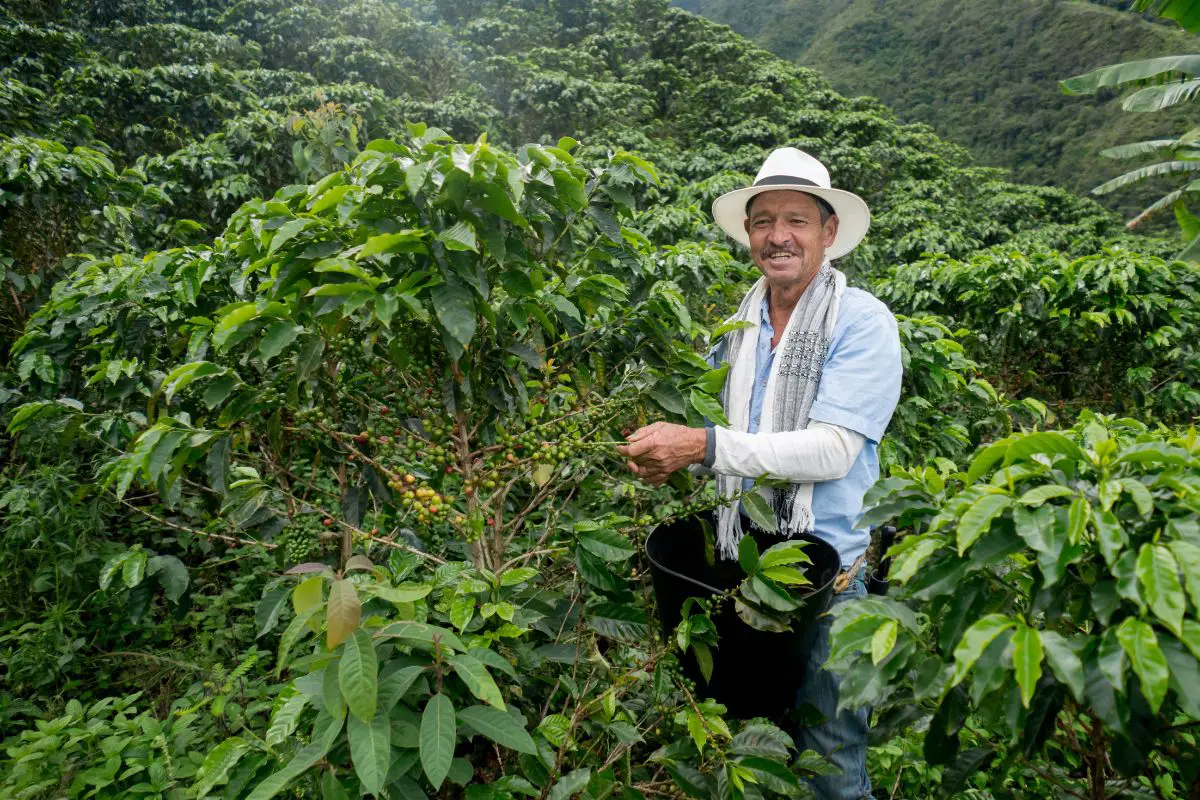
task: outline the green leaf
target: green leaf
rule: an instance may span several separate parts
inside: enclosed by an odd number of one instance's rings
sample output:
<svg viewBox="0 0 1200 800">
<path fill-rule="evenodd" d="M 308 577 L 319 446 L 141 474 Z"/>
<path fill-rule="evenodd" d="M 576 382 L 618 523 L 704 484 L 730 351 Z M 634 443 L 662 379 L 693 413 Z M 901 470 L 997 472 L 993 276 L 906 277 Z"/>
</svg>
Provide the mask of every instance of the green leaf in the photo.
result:
<svg viewBox="0 0 1200 800">
<path fill-rule="evenodd" d="M 426 776 L 435 790 L 439 789 L 449 771 L 453 757 L 456 733 L 455 712 L 453 704 L 446 695 L 438 693 L 431 698 L 423 711 L 420 728 L 419 748 L 420 760 Z"/>
<path fill-rule="evenodd" d="M 1014 527 L 1019 536 L 1037 553 L 1046 555 L 1050 559 L 1057 560 L 1066 542 L 1067 533 L 1053 507 L 1039 507 L 1032 510 L 1018 505 L 1013 512 Z"/>
<path fill-rule="evenodd" d="M 1182 172 L 1188 172 L 1200 170 L 1200 162 L 1192 161 L 1168 161 L 1149 165 L 1132 170 L 1097 186 L 1091 190 L 1092 194 L 1100 195 L 1105 194 L 1146 179 L 1164 175 L 1170 175 Z"/>
<path fill-rule="evenodd" d="M 693 388 L 689 396 L 691 406 L 705 418 L 717 425 L 726 427 L 730 424 L 718 400 L 713 397 Z"/>
<path fill-rule="evenodd" d="M 1004 464 L 1008 465 L 1015 462 L 1031 460 L 1032 456 L 1040 454 L 1050 456 L 1053 461 L 1053 456 L 1066 456 L 1069 460 L 1087 462 L 1087 455 L 1072 441 L 1061 433 L 1050 431 L 1044 431 L 1024 435 L 1014 440 L 1005 453 Z"/>
<path fill-rule="evenodd" d="M 979 619 L 968 628 L 954 650 L 955 665 L 949 688 L 957 686 L 966 676 L 985 650 L 999 634 L 1016 625 L 1016 621 L 1002 614 L 990 614 Z"/>
<path fill-rule="evenodd" d="M 1106 87 L 1115 87 L 1144 81 L 1161 76 L 1177 73 L 1185 75 L 1200 75 L 1200 55 L 1181 55 L 1126 62 L 1099 68 L 1088 73 L 1060 81 L 1060 85 L 1066 94 L 1089 94 Z"/>
<path fill-rule="evenodd" d="M 427 596 L 433 588 L 429 585 L 417 584 L 406 584 L 395 587 L 377 584 L 369 584 L 363 588 L 367 593 L 397 605 L 401 605 L 417 601 Z"/>
<path fill-rule="evenodd" d="M 298 218 L 290 220 L 279 227 L 272 238 L 267 255 L 272 255 L 285 244 L 312 224 L 313 220 L 302 218 Z"/>
<path fill-rule="evenodd" d="M 140 549 L 130 551 L 127 558 L 122 562 L 122 580 L 126 587 L 133 588 L 139 585 L 144 578 L 148 559 L 146 552 Z"/>
<path fill-rule="evenodd" d="M 530 567 L 521 567 L 505 571 L 500 577 L 500 585 L 507 587 L 515 586 L 530 580 L 538 575 L 538 571 Z"/>
<path fill-rule="evenodd" d="M 1200 546 L 1184 541 L 1171 541 L 1168 546 L 1182 570 L 1193 607 L 1195 615 L 1200 617 Z"/>
<path fill-rule="evenodd" d="M 987 494 L 975 501 L 962 516 L 957 527 L 957 548 L 960 556 L 989 529 L 995 518 L 1012 506 L 1012 497 L 1001 494 Z"/>
<path fill-rule="evenodd" d="M 597 529 L 579 532 L 579 542 L 582 547 L 597 557 L 609 562 L 619 562 L 627 560 L 636 554 L 636 548 L 626 537 L 614 531 L 606 529 Z"/>
<path fill-rule="evenodd" d="M 361 615 L 361 606 L 354 585 L 348 581 L 339 579 L 332 582 L 327 606 L 327 646 L 331 651 L 340 645 L 357 629 Z"/>
<path fill-rule="evenodd" d="M 309 702 L 309 697 L 295 689 L 294 685 L 289 685 L 278 697 L 265 738 L 266 743 L 273 746 L 285 742 L 294 734 L 304 710 Z"/>
<path fill-rule="evenodd" d="M 768 503 L 758 491 L 752 491 L 743 495 L 741 499 L 742 504 L 751 520 L 761 529 L 770 533 L 778 532 L 778 524 L 774 512 Z"/>
<path fill-rule="evenodd" d="M 521 753 L 536 755 L 537 749 L 532 738 L 522 725 L 511 714 L 486 706 L 475 705 L 458 711 L 458 719 L 476 731 L 502 746 Z"/>
<path fill-rule="evenodd" d="M 464 347 L 471 341 L 476 332 L 477 318 L 475 310 L 475 296 L 473 291 L 455 279 L 451 279 L 433 288 L 431 295 L 437 317 L 443 327 L 455 341 Z"/>
<path fill-rule="evenodd" d="M 269 800 L 285 789 L 290 783 L 317 763 L 325 754 L 328 748 L 324 741 L 317 740 L 312 742 L 297 752 L 284 768 L 265 779 L 255 787 L 245 800 Z"/>
<path fill-rule="evenodd" d="M 718 367 L 707 372 L 696 380 L 696 387 L 708 395 L 716 396 L 721 391 L 727 378 L 730 368 L 730 364 L 726 363 Z"/>
<path fill-rule="evenodd" d="M 1155 112 L 1194 99 L 1200 90 L 1200 79 L 1147 86 L 1132 93 L 1122 101 L 1122 110 L 1138 113 Z"/>
<path fill-rule="evenodd" d="M 759 559 L 759 555 L 756 542 L 752 536 L 747 533 L 743 535 L 738 544 L 738 561 L 743 571 L 748 575 L 754 575 L 758 567 Z"/>
<path fill-rule="evenodd" d="M 889 579 L 904 585 L 911 579 L 930 556 L 945 546 L 946 540 L 943 535 L 934 533 L 906 536 L 890 550 L 892 561 Z"/>
<path fill-rule="evenodd" d="M 1068 514 L 1067 537 L 1068 544 L 1077 545 L 1082 541 L 1088 523 L 1093 515 L 1093 510 L 1088 500 L 1082 496 L 1075 498 L 1070 505 Z"/>
<path fill-rule="evenodd" d="M 1185 619 L 1182 628 L 1182 636 L 1179 637 L 1181 642 L 1194 654 L 1197 660 L 1200 660 L 1200 623 L 1189 619 Z"/>
<path fill-rule="evenodd" d="M 1092 518 L 1097 532 L 1097 543 L 1107 565 L 1112 568 L 1120 557 L 1128 543 L 1128 537 L 1115 514 L 1110 511 L 1104 511 Z"/>
<path fill-rule="evenodd" d="M 377 693 L 377 712 L 389 713 L 395 705 L 409 690 L 416 681 L 426 670 L 425 666 L 416 665 L 399 669 L 379 681 Z"/>
<path fill-rule="evenodd" d="M 811 564 L 812 560 L 805 551 L 806 543 L 800 540 L 790 540 L 773 545 L 760 555 L 759 569 L 766 569 L 778 566 L 798 563 Z"/>
<path fill-rule="evenodd" d="M 276 675 L 278 676 L 288 664 L 288 658 L 291 649 L 303 636 L 309 622 L 316 614 L 319 608 L 311 608 L 305 612 L 297 614 L 292 620 L 281 636 L 278 654 L 276 660 Z"/>
<path fill-rule="evenodd" d="M 1025 708 L 1029 708 L 1036 686 L 1042 674 L 1043 644 L 1038 630 L 1020 623 L 1014 632 L 1012 640 L 1012 661 L 1017 683 L 1020 689 L 1022 703 Z"/>
<path fill-rule="evenodd" d="M 312 576 L 298 583 L 292 592 L 291 600 L 294 611 L 298 614 L 314 609 L 320 606 L 324 598 L 323 593 L 324 579 L 319 576 Z"/>
<path fill-rule="evenodd" d="M 714 664 L 712 652 L 708 645 L 702 642 L 697 641 L 692 643 L 693 654 L 703 677 L 706 682 L 711 682 Z"/>
<path fill-rule="evenodd" d="M 446 658 L 448 662 L 474 695 L 481 700 L 503 712 L 506 707 L 499 688 L 485 666 L 472 656 L 463 654 L 453 654 Z"/>
<path fill-rule="evenodd" d="M 274 629 L 278 622 L 283 610 L 287 606 L 291 588 L 286 584 L 281 584 L 264 594 L 256 608 L 255 619 L 257 630 L 256 638 L 260 638 Z"/>
<path fill-rule="evenodd" d="M 348 720 L 347 729 L 351 759 L 362 787 L 366 792 L 377 795 L 383 790 L 389 770 L 391 758 L 391 733 L 389 715 L 381 708 L 367 723 L 353 716 Z"/>
<path fill-rule="evenodd" d="M 583 793 L 591 779 L 591 769 L 586 767 L 574 770 L 560 777 L 548 794 L 548 800 L 568 800 L 571 796 Z"/>
<path fill-rule="evenodd" d="M 377 235 L 367 239 L 356 257 L 360 260 L 377 255 L 396 252 L 423 252 L 425 247 L 422 241 L 425 232 L 418 230 L 405 230 L 395 233 Z"/>
<path fill-rule="evenodd" d="M 1185 597 L 1178 576 L 1178 566 L 1173 555 L 1165 546 L 1145 543 L 1139 552 L 1136 568 L 1137 579 L 1142 589 L 1142 596 L 1158 618 L 1177 636 L 1181 635 L 1182 625 L 1185 608 Z"/>
<path fill-rule="evenodd" d="M 147 574 L 155 577 L 169 600 L 174 603 L 178 602 L 186 590 L 189 584 L 189 575 L 186 567 L 181 560 L 174 556 L 162 555 L 157 555 L 150 558 L 147 563 Z"/>
<path fill-rule="evenodd" d="M 1144 484 L 1137 480 L 1132 478 L 1122 478 L 1120 482 L 1125 491 L 1131 496 L 1140 515 L 1147 518 L 1152 512 L 1154 507 L 1153 498 L 1149 490 Z"/>
<path fill-rule="evenodd" d="M 1066 638 L 1059 634 L 1051 631 L 1042 631 L 1040 635 L 1047 661 L 1058 680 L 1067 685 L 1077 702 L 1082 703 L 1085 689 L 1084 670 L 1082 662 Z"/>
<path fill-rule="evenodd" d="M 1050 499 L 1061 497 L 1070 497 L 1076 494 L 1074 489 L 1058 484 L 1050 484 L 1036 487 L 1024 493 L 1017 502 L 1023 505 L 1038 507 Z"/>
<path fill-rule="evenodd" d="M 362 629 L 355 629 L 345 643 L 342 653 L 338 674 L 338 684 L 352 714 L 362 722 L 369 723 L 375 716 L 377 701 L 377 678 L 378 666 L 376 653 L 370 636 Z"/>
<path fill-rule="evenodd" d="M 1011 445 L 1011 438 L 997 441 L 981 449 L 972 460 L 967 472 L 966 481 L 968 485 L 975 484 L 989 472 L 1005 455 Z"/>
<path fill-rule="evenodd" d="M 478 251 L 476 233 L 473 227 L 463 221 L 459 221 L 449 228 L 442 231 L 437 235 L 437 239 L 443 243 L 448 250 L 469 251 Z"/>
<path fill-rule="evenodd" d="M 288 321 L 279 320 L 272 323 L 265 329 L 259 345 L 259 355 L 265 364 L 280 353 L 298 337 L 304 331 L 304 327 Z"/>
<path fill-rule="evenodd" d="M 546 716 L 539 724 L 537 730 L 555 747 L 561 747 L 569 735 L 572 721 L 563 714 L 555 713 Z"/>
<path fill-rule="evenodd" d="M 899 629 L 899 623 L 893 619 L 888 619 L 876 629 L 871 640 L 871 655 L 873 664 L 878 665 L 885 659 L 895 646 Z"/>
<path fill-rule="evenodd" d="M 214 325 L 212 341 L 218 352 L 223 350 L 225 345 L 234 334 L 247 322 L 257 317 L 259 312 L 255 304 L 247 302 L 233 306 Z"/>
<path fill-rule="evenodd" d="M 222 742 L 210 751 L 197 771 L 194 789 L 194 796 L 203 797 L 218 785 L 227 782 L 230 772 L 249 749 L 249 745 L 240 737 L 234 736 Z"/>
<path fill-rule="evenodd" d="M 1103 634 L 1096 652 L 1097 664 L 1100 672 L 1117 692 L 1124 693 L 1125 689 L 1125 655 L 1114 629 L 1108 629 Z"/>
<path fill-rule="evenodd" d="M 465 629 L 475 615 L 477 603 L 476 599 L 472 594 L 460 593 L 452 597 L 449 615 L 450 623 L 461 632 Z"/>
<path fill-rule="evenodd" d="M 339 185 L 331 188 L 325 191 L 318 197 L 313 200 L 309 210 L 312 214 L 319 214 L 324 211 L 337 205 L 350 190 L 357 188 L 351 185 Z"/>
<path fill-rule="evenodd" d="M 1177 640 L 1169 634 L 1164 633 L 1160 638 L 1159 645 L 1168 663 L 1170 672 L 1169 688 L 1173 691 L 1182 711 L 1193 719 L 1200 719 L 1200 662 Z"/>
<path fill-rule="evenodd" d="M 760 563 L 759 575 L 776 582 L 791 586 L 804 586 L 811 585 L 811 581 L 802 570 L 786 566 L 767 567 L 763 568 Z"/>
<path fill-rule="evenodd" d="M 1116 634 L 1122 648 L 1130 659 L 1133 670 L 1140 680 L 1142 692 L 1153 713 L 1157 713 L 1162 704 L 1166 694 L 1170 675 L 1166 659 L 1158 644 L 1158 640 L 1151 626 L 1134 617 L 1127 617 L 1117 629 Z"/>
<path fill-rule="evenodd" d="M 636 641 L 645 637 L 648 631 L 648 620 L 644 611 L 634 606 L 625 603 L 603 602 L 590 607 L 587 611 L 586 620 L 589 627 L 601 635 L 610 638 Z"/>
</svg>

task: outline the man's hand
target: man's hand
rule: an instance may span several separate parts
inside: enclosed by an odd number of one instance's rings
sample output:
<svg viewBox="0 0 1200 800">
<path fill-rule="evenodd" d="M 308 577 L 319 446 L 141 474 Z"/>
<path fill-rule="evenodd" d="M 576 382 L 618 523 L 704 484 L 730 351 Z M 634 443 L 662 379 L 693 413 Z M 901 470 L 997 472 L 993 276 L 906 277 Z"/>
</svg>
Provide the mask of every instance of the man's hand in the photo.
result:
<svg viewBox="0 0 1200 800">
<path fill-rule="evenodd" d="M 658 422 L 639 429 L 626 438 L 631 443 L 617 448 L 617 452 L 631 460 L 626 463 L 632 472 L 650 483 L 658 485 L 666 481 L 670 474 L 691 464 L 704 462 L 706 447 L 706 431 L 702 428 L 695 428 L 663 422 Z"/>
</svg>

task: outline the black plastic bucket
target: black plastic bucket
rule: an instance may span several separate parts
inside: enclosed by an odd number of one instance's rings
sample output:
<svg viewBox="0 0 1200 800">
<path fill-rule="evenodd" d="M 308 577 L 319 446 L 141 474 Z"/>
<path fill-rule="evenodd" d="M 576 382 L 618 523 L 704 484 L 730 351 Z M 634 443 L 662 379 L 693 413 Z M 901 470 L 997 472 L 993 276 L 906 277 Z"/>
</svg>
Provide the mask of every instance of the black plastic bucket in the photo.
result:
<svg viewBox="0 0 1200 800">
<path fill-rule="evenodd" d="M 805 566 L 813 585 L 805 605 L 793 613 L 792 632 L 772 633 L 754 629 L 740 620 L 732 603 L 724 603 L 713 619 L 718 632 L 718 646 L 713 652 L 713 678 L 707 685 L 690 651 L 681 660 L 685 672 L 696 684 L 701 697 L 711 697 L 726 706 L 730 715 L 741 719 L 760 716 L 781 720 L 795 707 L 796 692 L 803 681 L 806 661 L 815 635 L 817 618 L 828 609 L 833 593 L 833 585 L 840 568 L 840 558 L 832 545 L 807 534 L 801 538 L 810 544 L 805 550 L 814 563 Z M 681 619 L 682 605 L 688 597 L 706 598 L 736 587 L 745 576 L 736 562 L 718 560 L 711 566 L 705 562 L 702 523 L 694 518 L 658 528 L 649 535 L 645 545 L 664 638 L 670 641 Z M 781 541 L 780 537 L 754 531 L 760 551 Z"/>
</svg>

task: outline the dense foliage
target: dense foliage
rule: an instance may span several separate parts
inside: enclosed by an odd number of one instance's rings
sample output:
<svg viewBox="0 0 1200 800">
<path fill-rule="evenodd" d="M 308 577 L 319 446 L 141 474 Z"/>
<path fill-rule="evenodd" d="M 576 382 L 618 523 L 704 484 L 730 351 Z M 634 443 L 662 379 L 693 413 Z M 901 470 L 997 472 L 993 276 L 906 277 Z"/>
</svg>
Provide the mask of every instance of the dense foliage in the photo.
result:
<svg viewBox="0 0 1200 800">
<path fill-rule="evenodd" d="M 1001 613 L 1030 647 L 1109 640 L 1100 670 L 1122 706 L 1104 712 L 1067 679 L 1039 694 L 1028 662 L 1008 717 L 987 716 L 962 688 L 922 694 L 903 716 L 888 711 L 870 767 L 893 796 L 916 796 L 1001 756 L 1014 778 L 972 788 L 995 797 L 1045 797 L 1049 783 L 1123 791 L 1156 775 L 1161 796 L 1187 797 L 1196 766 L 1178 754 L 1198 715 L 1193 695 L 1174 687 L 1199 668 L 1190 650 L 1197 568 L 1181 518 L 1194 511 L 1194 439 L 1154 425 L 1186 426 L 1197 413 L 1200 272 L 1170 258 L 1175 242 L 1125 235 L 1119 218 L 1066 190 L 1015 184 L 870 99 L 843 99 L 816 72 L 788 65 L 723 28 L 656 0 L 477 2 L 342 0 L 66 3 L 15 3 L 0 22 L 0 246 L 5 443 L 0 485 L 0 543 L 11 577 L 0 594 L 0 734 L 6 738 L 0 792 L 15 797 L 467 796 L 471 798 L 806 797 L 805 777 L 830 768 L 814 753 L 796 753 L 787 719 L 735 721 L 680 664 L 711 664 L 717 604 L 729 601 L 755 626 L 781 627 L 807 582 L 804 553 L 791 546 L 744 555 L 740 590 L 690 607 L 680 629 L 661 633 L 641 543 L 657 524 L 712 507 L 708 484 L 682 473 L 660 489 L 633 481 L 611 449 L 625 431 L 661 417 L 696 425 L 723 419 L 715 396 L 726 374 L 702 359 L 753 274 L 708 221 L 711 199 L 748 181 L 768 149 L 787 142 L 809 150 L 873 207 L 872 236 L 840 266 L 895 309 L 904 350 L 905 394 L 881 451 L 894 476 L 877 487 L 872 520 L 897 519 L 899 600 L 847 604 L 845 613 L 873 624 L 870 653 L 896 666 L 850 699 L 903 705 L 918 655 L 949 665 L 975 617 Z M 923 603 L 910 580 L 923 558 L 986 583 L 956 629 L 903 609 Z M 1039 732 L 1013 750 L 1035 707 L 1088 730 L 1065 743 Z M 974 548 L 949 546 L 940 527 L 985 495 Z M 1118 771 L 1074 751 L 1075 741 L 1135 744 Z M 1067 514 L 1065 541 L 1047 520 L 1036 544 L 1010 520 Z M 1115 571 L 1151 551 L 1157 589 Z M 1118 583 L 1096 624 L 1085 586 Z M 966 724 L 976 740 L 947 766 L 953 733 Z M 1061 775 L 1049 766 L 1064 751 L 1088 767 Z M 1013 667 L 1008 650 L 991 655 L 989 680 Z M 949 754 L 904 768 L 922 746 Z M 910 726 L 936 711 L 946 730 Z M 1069 598 L 1042 597 L 1053 583 L 1073 586 Z M 1053 582 L 1043 555 L 1058 542 Z"/>
</svg>

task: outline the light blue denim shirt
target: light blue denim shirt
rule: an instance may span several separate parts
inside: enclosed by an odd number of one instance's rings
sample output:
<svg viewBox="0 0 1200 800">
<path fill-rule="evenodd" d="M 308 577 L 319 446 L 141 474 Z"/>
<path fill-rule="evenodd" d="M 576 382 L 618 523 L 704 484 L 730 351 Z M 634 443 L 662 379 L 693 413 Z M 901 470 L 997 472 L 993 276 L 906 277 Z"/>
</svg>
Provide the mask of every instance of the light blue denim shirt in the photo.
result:
<svg viewBox="0 0 1200 800">
<path fill-rule="evenodd" d="M 862 514 L 863 496 L 879 477 L 878 446 L 898 402 L 902 376 L 900 344 L 895 318 L 885 305 L 866 291 L 848 286 L 842 299 L 810 419 L 844 427 L 862 434 L 867 440 L 847 475 L 840 479 L 815 483 L 813 492 L 814 534 L 837 547 L 844 567 L 849 567 L 866 550 L 870 540 L 870 529 L 856 527 Z M 765 297 L 761 307 L 756 350 L 755 381 L 751 391 L 748 432 L 758 433 L 766 387 L 775 353 L 770 343 L 775 333 L 770 321 L 768 303 Z M 713 366 L 724 360 L 724 338 L 708 354 Z M 746 489 L 753 485 L 753 480 L 745 480 Z"/>
</svg>

